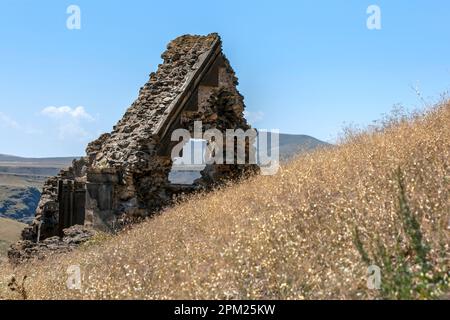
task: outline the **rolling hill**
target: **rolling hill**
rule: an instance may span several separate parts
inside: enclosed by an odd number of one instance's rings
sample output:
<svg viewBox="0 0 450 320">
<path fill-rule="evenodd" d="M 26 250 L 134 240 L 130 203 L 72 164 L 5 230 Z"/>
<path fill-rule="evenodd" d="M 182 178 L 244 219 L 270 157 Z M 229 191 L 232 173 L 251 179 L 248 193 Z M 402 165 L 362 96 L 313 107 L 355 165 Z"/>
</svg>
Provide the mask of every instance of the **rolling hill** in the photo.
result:
<svg viewBox="0 0 450 320">
<path fill-rule="evenodd" d="M 71 163 L 74 158 L 75 157 L 60 157 L 38 158 L 29 158 L 16 156 L 12 155 L 0 154 L 0 162 L 20 163 L 24 163 L 31 164 L 29 163 L 39 164 L 39 163 L 47 165 L 49 164 L 58 165 L 66 165 Z"/>
<path fill-rule="evenodd" d="M 291 159 L 296 156 L 313 150 L 319 147 L 325 147 L 331 145 L 327 143 L 307 135 L 280 134 L 279 141 L 279 149 L 280 157 L 281 161 L 286 161 Z"/>
</svg>

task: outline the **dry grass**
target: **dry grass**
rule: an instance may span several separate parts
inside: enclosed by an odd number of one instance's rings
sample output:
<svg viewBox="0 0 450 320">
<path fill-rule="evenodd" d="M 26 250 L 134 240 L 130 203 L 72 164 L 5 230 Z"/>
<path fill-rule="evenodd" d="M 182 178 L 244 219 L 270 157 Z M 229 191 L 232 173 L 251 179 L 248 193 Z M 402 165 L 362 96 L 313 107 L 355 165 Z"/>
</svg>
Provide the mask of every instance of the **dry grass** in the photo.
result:
<svg viewBox="0 0 450 320">
<path fill-rule="evenodd" d="M 13 243 L 19 240 L 21 232 L 26 225 L 17 221 L 12 220 L 3 218 L 0 217 L 0 261 L 5 257 L 8 247 Z"/>
<path fill-rule="evenodd" d="M 449 251 L 450 173 L 450 103 L 443 103 L 424 115 L 398 118 L 384 123 L 383 127 L 356 134 L 351 134 L 336 148 L 322 150 L 300 157 L 285 167 L 275 176 L 259 176 L 204 196 L 197 196 L 130 230 L 112 238 L 86 246 L 76 252 L 12 270 L 3 265 L 0 275 L 0 296 L 7 298 L 21 298 L 18 294 L 7 289 L 7 285 L 13 274 L 19 279 L 27 275 L 26 288 L 28 297 L 32 299 L 166 299 L 244 298 L 249 299 L 330 299 L 373 298 L 378 294 L 366 288 L 366 267 L 354 243 L 354 232 L 356 225 L 370 256 L 375 254 L 373 245 L 378 237 L 389 251 L 398 246 L 398 236 L 403 233 L 398 200 L 399 188 L 395 175 L 398 168 L 402 170 L 408 204 L 431 250 L 428 257 L 435 270 L 447 272 L 449 256 L 443 258 L 437 253 L 441 247 L 447 255 Z M 80 265 L 83 277 L 82 291 L 66 290 L 66 270 L 69 265 Z M 409 243 L 403 243 L 407 250 Z"/>
</svg>

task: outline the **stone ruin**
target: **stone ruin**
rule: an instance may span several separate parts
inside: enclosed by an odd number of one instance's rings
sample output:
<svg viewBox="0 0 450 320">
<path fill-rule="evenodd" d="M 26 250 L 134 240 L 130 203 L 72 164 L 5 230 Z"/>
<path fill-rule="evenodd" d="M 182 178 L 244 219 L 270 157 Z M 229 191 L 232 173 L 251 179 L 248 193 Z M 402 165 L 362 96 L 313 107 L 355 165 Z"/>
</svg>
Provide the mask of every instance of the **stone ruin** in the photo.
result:
<svg viewBox="0 0 450 320">
<path fill-rule="evenodd" d="M 117 229 L 129 221 L 150 216 L 171 202 L 176 195 L 201 189 L 207 189 L 223 181 L 256 172 L 258 167 L 248 164 L 208 164 L 201 173 L 201 177 L 191 185 L 179 185 L 171 183 L 168 177 L 172 167 L 171 150 L 178 142 L 170 141 L 173 130 L 181 128 L 194 132 L 194 121 L 202 121 L 202 130 L 217 129 L 224 133 L 226 129 L 250 129 L 243 115 L 244 107 L 243 97 L 236 88 L 238 81 L 229 62 L 223 53 L 221 39 L 216 33 L 205 36 L 184 35 L 172 41 L 162 55 L 163 63 L 159 65 L 157 72 L 151 73 L 149 81 L 140 89 L 138 98 L 131 105 L 111 133 L 102 134 L 98 139 L 88 144 L 85 157 L 74 161 L 72 166 L 55 177 L 50 178 L 45 184 L 33 224 L 22 232 L 23 241 L 10 250 L 10 257 L 18 256 L 17 252 L 35 242 L 42 246 L 56 237 L 63 240 L 69 227 L 81 226 L 96 230 L 109 231 Z"/>
</svg>

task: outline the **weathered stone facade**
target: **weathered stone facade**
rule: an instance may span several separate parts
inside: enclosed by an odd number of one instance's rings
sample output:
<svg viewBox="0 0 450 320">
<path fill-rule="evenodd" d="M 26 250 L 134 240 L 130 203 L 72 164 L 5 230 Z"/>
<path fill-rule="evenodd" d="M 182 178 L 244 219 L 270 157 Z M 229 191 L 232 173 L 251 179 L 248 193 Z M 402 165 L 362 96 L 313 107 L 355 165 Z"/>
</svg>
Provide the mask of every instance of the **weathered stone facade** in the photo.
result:
<svg viewBox="0 0 450 320">
<path fill-rule="evenodd" d="M 206 188 L 225 179 L 239 177 L 248 172 L 255 172 L 256 166 L 245 164 L 210 164 L 202 172 L 202 177 L 191 187 L 171 185 L 168 178 L 172 165 L 171 150 L 178 142 L 170 141 L 173 130 L 182 128 L 194 132 L 194 121 L 202 121 L 203 130 L 215 128 L 223 132 L 227 129 L 241 129 L 246 130 L 250 128 L 243 115 L 244 107 L 243 97 L 236 88 L 238 81 L 228 61 L 222 52 L 220 37 L 216 33 L 205 36 L 186 35 L 173 40 L 162 55 L 163 62 L 155 73 L 151 73 L 149 81 L 140 89 L 138 98 L 128 109 L 111 133 L 104 134 L 87 146 L 86 157 L 74 162 L 72 167 L 47 181 L 44 188 L 34 224 L 23 232 L 23 240 L 37 241 L 54 236 L 61 236 L 64 229 L 78 223 L 96 229 L 107 231 L 117 228 L 126 221 L 148 216 L 170 203 L 174 194 L 200 188 Z"/>
</svg>

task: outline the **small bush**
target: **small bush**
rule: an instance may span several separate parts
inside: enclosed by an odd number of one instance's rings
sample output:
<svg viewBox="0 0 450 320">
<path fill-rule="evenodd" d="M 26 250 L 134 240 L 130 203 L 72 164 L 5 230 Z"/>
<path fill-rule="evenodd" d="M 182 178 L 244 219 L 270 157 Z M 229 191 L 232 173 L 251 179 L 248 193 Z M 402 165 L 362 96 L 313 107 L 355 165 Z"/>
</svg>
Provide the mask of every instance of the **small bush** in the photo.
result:
<svg viewBox="0 0 450 320">
<path fill-rule="evenodd" d="M 355 245 L 364 263 L 368 265 L 376 265 L 380 267 L 382 271 L 381 296 L 386 299 L 435 299 L 446 293 L 449 289 L 449 276 L 447 264 L 445 247 L 441 247 L 440 252 L 442 265 L 433 265 L 432 261 L 429 257 L 430 251 L 430 246 L 424 239 L 420 224 L 415 216 L 411 211 L 407 197 L 403 174 L 400 168 L 397 169 L 395 178 L 398 184 L 398 213 L 402 231 L 397 238 L 396 244 L 394 248 L 390 250 L 385 246 L 380 238 L 376 238 L 376 252 L 371 259 L 363 244 L 358 228 L 355 228 Z"/>
</svg>

